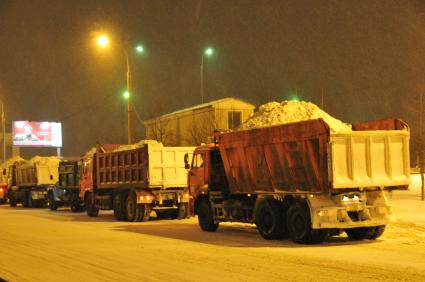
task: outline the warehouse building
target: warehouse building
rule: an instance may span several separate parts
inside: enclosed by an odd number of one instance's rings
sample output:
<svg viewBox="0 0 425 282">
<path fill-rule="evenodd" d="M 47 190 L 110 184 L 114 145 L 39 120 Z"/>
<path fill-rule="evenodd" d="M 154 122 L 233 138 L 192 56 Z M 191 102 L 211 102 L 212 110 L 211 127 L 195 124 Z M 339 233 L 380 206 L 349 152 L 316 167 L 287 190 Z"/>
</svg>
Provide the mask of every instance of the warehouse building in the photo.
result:
<svg viewBox="0 0 425 282">
<path fill-rule="evenodd" d="M 209 138 L 215 129 L 222 130 L 227 130 L 237 128 L 254 113 L 255 105 L 254 105 L 239 99 L 233 98 L 226 98 L 217 100 L 187 108 L 145 121 L 144 123 L 146 131 L 146 138 L 156 140 L 168 146 L 193 146 L 209 142 Z"/>
</svg>

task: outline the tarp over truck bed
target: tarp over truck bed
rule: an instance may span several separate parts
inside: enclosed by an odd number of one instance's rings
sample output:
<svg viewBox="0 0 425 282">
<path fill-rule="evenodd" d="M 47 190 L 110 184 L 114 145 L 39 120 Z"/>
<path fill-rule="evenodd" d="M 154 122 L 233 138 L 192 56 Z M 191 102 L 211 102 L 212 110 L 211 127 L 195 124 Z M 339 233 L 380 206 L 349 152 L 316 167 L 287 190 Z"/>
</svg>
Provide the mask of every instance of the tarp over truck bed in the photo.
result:
<svg viewBox="0 0 425 282">
<path fill-rule="evenodd" d="M 219 134 L 219 146 L 225 169 L 231 193 L 294 192 L 320 192 L 324 193 L 341 188 L 370 188 L 374 187 L 403 188 L 407 186 L 410 180 L 409 169 L 409 133 L 407 127 L 400 127 L 403 123 L 393 119 L 382 122 L 361 123 L 357 128 L 366 129 L 361 131 L 350 131 L 331 134 L 328 125 L 321 119 Z M 378 128 L 390 130 L 369 130 Z M 404 130 L 391 130 L 400 128 Z"/>
</svg>

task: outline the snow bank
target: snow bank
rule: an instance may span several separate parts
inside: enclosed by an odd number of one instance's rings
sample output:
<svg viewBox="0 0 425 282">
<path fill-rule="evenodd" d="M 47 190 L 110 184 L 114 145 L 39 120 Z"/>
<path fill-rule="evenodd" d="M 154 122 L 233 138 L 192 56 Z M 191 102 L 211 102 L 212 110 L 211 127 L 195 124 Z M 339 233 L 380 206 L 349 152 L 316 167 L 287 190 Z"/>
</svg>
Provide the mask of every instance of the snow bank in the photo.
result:
<svg viewBox="0 0 425 282">
<path fill-rule="evenodd" d="M 241 128 L 245 129 L 261 127 L 282 124 L 303 121 L 321 118 L 328 124 L 332 132 L 336 132 L 351 131 L 352 129 L 351 125 L 343 122 L 331 116 L 312 103 L 303 101 L 282 101 L 281 103 L 273 101 L 259 107 L 259 111 L 257 112 L 242 124 Z"/>
</svg>

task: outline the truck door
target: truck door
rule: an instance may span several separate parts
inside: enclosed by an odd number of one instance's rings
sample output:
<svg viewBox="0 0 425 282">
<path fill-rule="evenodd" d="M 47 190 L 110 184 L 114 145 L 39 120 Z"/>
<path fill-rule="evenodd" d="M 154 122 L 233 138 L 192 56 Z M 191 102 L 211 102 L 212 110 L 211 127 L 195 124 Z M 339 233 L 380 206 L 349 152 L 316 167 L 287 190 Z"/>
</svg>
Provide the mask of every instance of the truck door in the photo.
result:
<svg viewBox="0 0 425 282">
<path fill-rule="evenodd" d="M 200 191 L 202 190 L 206 190 L 205 179 L 206 181 L 205 172 L 205 161 L 204 163 L 206 152 L 204 151 L 196 151 L 193 156 L 192 161 L 191 168 L 189 172 L 189 186 L 191 195 L 196 195 L 202 192 Z"/>
</svg>

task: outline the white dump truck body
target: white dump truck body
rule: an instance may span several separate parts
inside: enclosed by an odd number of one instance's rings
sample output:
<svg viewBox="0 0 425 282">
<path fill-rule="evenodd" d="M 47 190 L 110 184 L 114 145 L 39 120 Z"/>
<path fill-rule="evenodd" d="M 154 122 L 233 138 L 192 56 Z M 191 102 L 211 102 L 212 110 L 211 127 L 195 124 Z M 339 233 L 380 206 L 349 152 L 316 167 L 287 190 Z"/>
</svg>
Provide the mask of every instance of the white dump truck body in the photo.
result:
<svg viewBox="0 0 425 282">
<path fill-rule="evenodd" d="M 58 173 L 59 159 L 55 157 L 35 157 L 28 161 L 22 162 L 17 165 L 16 170 L 16 178 L 17 186 L 22 187 L 49 186 L 57 185 L 58 179 Z"/>
<path fill-rule="evenodd" d="M 395 130 L 378 130 L 376 131 L 354 131 L 330 135 L 330 163 L 331 167 L 329 170 L 333 189 L 378 187 L 382 188 L 386 187 L 407 186 L 410 184 L 409 134 L 409 131 Z"/>
</svg>

